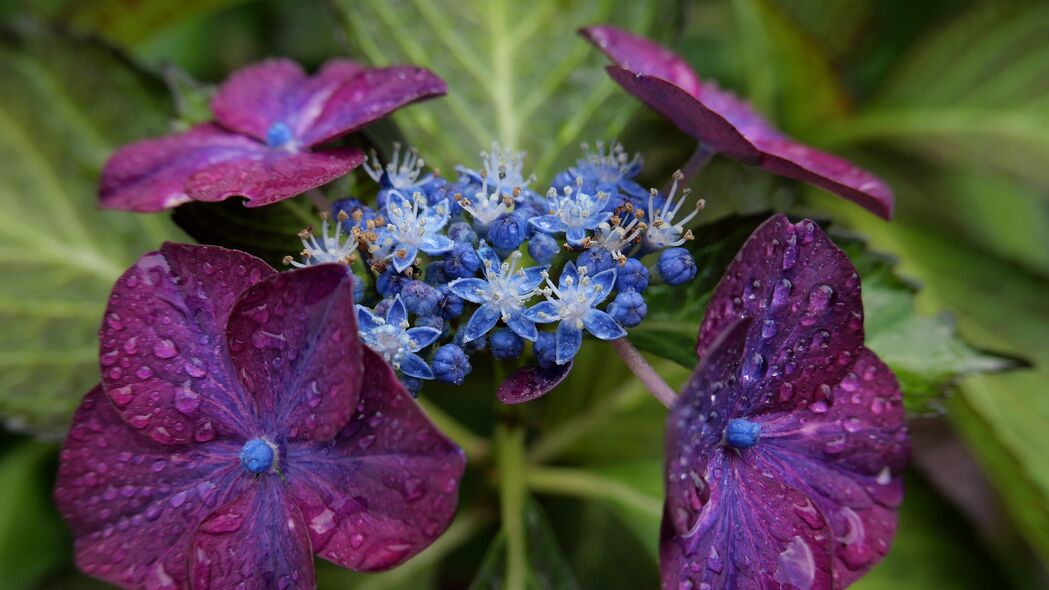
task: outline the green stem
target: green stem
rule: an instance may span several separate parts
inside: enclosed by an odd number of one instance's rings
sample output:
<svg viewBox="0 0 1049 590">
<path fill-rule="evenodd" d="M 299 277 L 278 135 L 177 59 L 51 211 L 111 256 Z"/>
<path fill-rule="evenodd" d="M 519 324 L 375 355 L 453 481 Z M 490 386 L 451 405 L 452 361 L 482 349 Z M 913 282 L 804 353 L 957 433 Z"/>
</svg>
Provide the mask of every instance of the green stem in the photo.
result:
<svg viewBox="0 0 1049 590">
<path fill-rule="evenodd" d="M 487 458 L 491 450 L 488 441 L 474 432 L 451 416 L 439 407 L 425 399 L 421 398 L 417 400 L 419 405 L 438 429 L 444 433 L 463 449 L 471 463 L 477 462 Z"/>
<path fill-rule="evenodd" d="M 617 412 L 631 408 L 640 401 L 646 399 L 646 392 L 642 384 L 635 380 L 627 380 L 610 396 L 601 403 L 591 405 L 587 412 L 574 417 L 560 426 L 551 430 L 539 438 L 531 448 L 529 455 L 530 461 L 537 464 L 545 463 L 556 457 L 568 447 L 591 431 Z"/>
<path fill-rule="evenodd" d="M 509 590 L 525 590 L 527 578 L 527 567 L 525 525 L 523 518 L 526 495 L 526 468 L 524 438 L 525 434 L 523 428 L 500 424 L 495 430 L 495 446 L 501 497 L 501 512 L 502 526 L 506 541 L 506 575 L 504 589 Z"/>
<path fill-rule="evenodd" d="M 571 496 L 617 502 L 637 509 L 651 516 L 658 518 L 662 512 L 662 502 L 660 498 L 647 495 L 618 481 L 579 469 L 548 467 L 532 467 L 527 471 L 526 480 L 529 487 L 536 492 Z"/>
</svg>

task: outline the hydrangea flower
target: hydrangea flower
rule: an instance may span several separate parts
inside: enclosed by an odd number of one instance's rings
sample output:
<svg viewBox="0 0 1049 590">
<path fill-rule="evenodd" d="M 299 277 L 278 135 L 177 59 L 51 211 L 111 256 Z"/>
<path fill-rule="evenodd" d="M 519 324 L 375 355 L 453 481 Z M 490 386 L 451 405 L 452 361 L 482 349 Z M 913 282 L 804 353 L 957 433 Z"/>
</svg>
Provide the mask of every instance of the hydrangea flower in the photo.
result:
<svg viewBox="0 0 1049 590">
<path fill-rule="evenodd" d="M 622 264 L 627 260 L 627 253 L 635 249 L 636 245 L 641 242 L 648 225 L 642 221 L 642 213 L 636 212 L 633 216 L 634 209 L 632 205 L 628 204 L 617 210 L 611 217 L 597 225 L 593 236 L 584 238 L 583 245 L 591 249 L 599 249 L 607 252 L 611 259 Z M 625 215 L 630 216 L 630 220 L 626 222 L 621 218 Z"/>
<path fill-rule="evenodd" d="M 449 220 L 448 204 L 443 201 L 433 206 L 428 205 L 427 200 L 421 193 L 415 193 L 410 201 L 398 192 L 391 192 L 388 197 L 387 208 L 387 221 L 381 230 L 376 244 L 372 245 L 372 253 L 390 259 L 397 272 L 402 272 L 413 264 L 420 250 L 433 256 L 449 252 L 455 244 L 451 239 L 440 233 Z"/>
<path fill-rule="evenodd" d="M 300 254 L 303 258 L 302 262 L 296 261 L 290 256 L 286 256 L 283 260 L 284 264 L 299 268 L 328 263 L 335 263 L 349 265 L 355 260 L 355 254 L 359 246 L 360 230 L 356 228 L 344 233 L 343 228 L 346 222 L 350 219 L 350 215 L 342 210 L 338 211 L 334 225 L 334 231 L 330 230 L 329 223 L 330 215 L 326 212 L 321 213 L 322 224 L 319 241 L 310 226 L 298 234 L 304 248 Z"/>
<path fill-rule="evenodd" d="M 860 577 L 887 553 L 896 527 L 896 509 L 903 497 L 902 474 L 909 453 L 900 388 L 891 372 L 865 345 L 859 274 L 844 255 L 811 220 L 793 224 L 782 215 L 771 218 L 750 237 L 716 289 L 699 333 L 697 351 L 702 361 L 672 408 L 667 423 L 666 465 L 667 491 L 661 546 L 663 588 L 843 588 Z"/>
<path fill-rule="evenodd" d="M 682 218 L 678 218 L 678 214 L 692 192 L 687 188 L 681 191 L 680 199 L 675 200 L 677 194 L 679 183 L 683 179 L 683 175 L 680 171 L 676 171 L 673 176 L 672 186 L 665 198 L 659 198 L 658 192 L 653 189 L 648 198 L 648 223 L 644 232 L 644 245 L 649 252 L 665 248 L 679 246 L 690 240 L 694 239 L 691 229 L 685 227 L 705 206 L 705 201 L 701 199 L 697 200 L 695 208 Z"/>
<path fill-rule="evenodd" d="M 389 569 L 426 547 L 451 523 L 464 464 L 463 453 L 429 422 L 380 358 L 357 342 L 350 275 L 343 265 L 319 265 L 278 275 L 262 261 L 247 254 L 215 247 L 165 244 L 160 251 L 146 254 L 116 282 L 100 329 L 102 382 L 84 397 L 62 448 L 54 498 L 75 537 L 76 564 L 86 573 L 127 589 L 314 587 L 312 553 L 353 570 Z"/>
<path fill-rule="evenodd" d="M 357 319 L 363 344 L 379 355 L 395 369 L 410 377 L 429 380 L 434 378 L 432 368 L 416 353 L 433 343 L 441 335 L 441 330 L 431 327 L 411 327 L 408 318 L 408 313 L 400 295 L 396 295 L 383 318 L 362 305 L 357 305 Z"/>
<path fill-rule="evenodd" d="M 888 185 L 870 173 L 845 160 L 795 141 L 782 133 L 744 101 L 713 83 L 702 81 L 682 58 L 653 42 L 610 26 L 594 26 L 579 31 L 618 65 L 607 67 L 611 77 L 627 91 L 670 120 L 684 132 L 696 138 L 703 146 L 747 164 L 757 165 L 772 173 L 809 183 L 851 200 L 885 218 L 890 218 L 893 210 L 893 195 Z"/>
<path fill-rule="evenodd" d="M 573 358 L 580 348 L 584 329 L 601 340 L 614 340 L 626 336 L 625 330 L 606 312 L 595 308 L 611 294 L 616 278 L 616 269 L 610 269 L 588 276 L 586 267 L 577 269 L 574 263 L 569 262 L 562 271 L 556 287 L 544 271 L 547 287 L 542 291 L 547 301 L 539 303 L 528 310 L 525 316 L 537 323 L 558 323 L 556 330 L 555 362 L 559 365 L 563 365 Z"/>
<path fill-rule="evenodd" d="M 575 190 L 571 187 L 564 187 L 561 192 L 552 188 L 547 192 L 546 214 L 530 219 L 530 223 L 537 229 L 548 234 L 565 234 L 569 244 L 573 246 L 581 245 L 586 237 L 586 231 L 595 229 L 612 215 L 607 209 L 609 195 L 602 192 L 592 196 L 579 190 Z"/>
<path fill-rule="evenodd" d="M 464 343 L 476 340 L 491 330 L 500 319 L 513 331 L 526 340 L 534 341 L 538 334 L 533 321 L 525 313 L 525 305 L 534 295 L 543 278 L 545 267 L 517 268 L 522 253 L 514 251 L 506 261 L 501 261 L 496 253 L 482 242 L 478 252 L 483 264 L 484 278 L 460 278 L 449 284 L 450 291 L 463 299 L 480 305 L 462 330 Z"/>
<path fill-rule="evenodd" d="M 621 143 L 614 141 L 607 145 L 601 141 L 597 141 L 593 150 L 586 142 L 581 146 L 584 152 L 584 157 L 578 160 L 575 165 L 560 173 L 555 177 L 553 187 L 559 190 L 568 187 L 576 187 L 581 180 L 580 189 L 589 194 L 603 192 L 615 196 L 613 205 L 617 207 L 625 203 L 642 206 L 649 193 L 633 179 L 641 172 L 643 162 L 640 154 L 629 155 Z"/>
<path fill-rule="evenodd" d="M 383 166 L 376 151 L 372 150 L 370 157 L 363 162 L 363 168 L 368 176 L 381 186 L 376 200 L 379 207 L 385 207 L 388 195 L 393 191 L 411 195 L 418 192 L 428 196 L 432 188 L 435 178 L 433 174 L 422 175 L 422 171 L 425 166 L 425 162 L 414 148 L 406 148 L 402 155 L 400 143 L 394 142 L 392 158 Z"/>
<path fill-rule="evenodd" d="M 426 69 L 403 66 L 371 68 L 346 60 L 330 60 L 312 78 L 290 59 L 272 59 L 238 70 L 220 87 L 211 105 L 216 120 L 181 134 L 143 141 L 123 147 L 107 161 L 100 181 L 100 202 L 103 207 L 143 212 L 165 210 L 191 200 L 220 201 L 238 194 L 247 198 L 246 206 L 263 206 L 321 186 L 347 173 L 365 160 L 359 149 L 317 147 L 357 130 L 413 102 L 446 93 L 445 82 Z"/>
</svg>

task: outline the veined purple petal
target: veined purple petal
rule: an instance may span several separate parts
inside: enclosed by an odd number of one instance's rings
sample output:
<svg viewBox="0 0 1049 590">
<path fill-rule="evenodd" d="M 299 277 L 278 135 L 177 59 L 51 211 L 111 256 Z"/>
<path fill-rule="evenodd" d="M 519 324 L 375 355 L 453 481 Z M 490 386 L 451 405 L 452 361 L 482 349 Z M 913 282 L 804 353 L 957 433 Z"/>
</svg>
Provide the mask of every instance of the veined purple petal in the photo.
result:
<svg viewBox="0 0 1049 590">
<path fill-rule="evenodd" d="M 583 319 L 584 324 L 587 331 L 597 338 L 603 340 L 615 340 L 626 336 L 626 331 L 610 315 L 603 311 L 595 309 L 591 309 L 586 314 Z"/>
<path fill-rule="evenodd" d="M 610 26 L 593 26 L 580 29 L 580 33 L 612 60 L 627 70 L 657 76 L 672 83 L 691 94 L 695 94 L 699 91 L 700 83 L 691 66 L 676 54 L 647 39 Z"/>
<path fill-rule="evenodd" d="M 100 332 L 100 355 L 103 388 L 127 423 L 159 442 L 177 444 L 195 440 L 202 442 L 236 433 L 246 437 L 253 429 L 254 403 L 231 374 L 222 335 L 230 313 L 238 297 L 253 285 L 277 274 L 262 261 L 245 253 L 212 246 L 167 244 L 158 252 L 146 254 L 119 279 L 113 289 Z"/>
<path fill-rule="evenodd" d="M 343 265 L 325 264 L 287 272 L 257 284 L 243 294 L 231 313 L 226 334 L 233 367 L 243 386 L 253 397 L 266 432 L 279 432 L 292 439 L 329 440 L 346 424 L 356 404 L 362 376 L 361 353 L 353 301 L 352 275 Z"/>
<path fill-rule="evenodd" d="M 484 294 L 487 288 L 487 281 L 475 278 L 462 278 L 452 281 L 449 285 L 450 290 L 456 295 L 468 301 L 475 303 L 482 303 L 484 300 Z"/>
<path fill-rule="evenodd" d="M 204 520 L 196 530 L 188 556 L 188 566 L 194 590 L 268 590 L 276 588 L 315 588 L 313 559 L 307 527 L 298 507 L 285 496 L 284 483 L 277 477 L 266 476 L 255 481 L 238 497 L 217 509 Z"/>
<path fill-rule="evenodd" d="M 480 306 L 473 314 L 469 320 L 464 330 L 464 341 L 468 342 L 479 338 L 488 332 L 499 320 L 501 316 L 499 310 L 492 305 L 486 303 Z"/>
<path fill-rule="evenodd" d="M 357 412 L 332 444 L 293 443 L 288 450 L 288 463 L 300 468 L 288 471 L 288 485 L 304 516 L 314 551 L 326 559 L 357 571 L 376 571 L 393 567 L 425 548 L 447 528 L 458 504 L 458 488 L 465 466 L 464 454 L 431 424 L 380 357 L 366 348 L 364 352 L 365 376 Z"/>
<path fill-rule="evenodd" d="M 191 199 L 211 202 L 224 200 L 232 196 L 244 196 L 247 200 L 244 204 L 249 207 L 257 207 L 271 204 L 321 186 L 344 175 L 364 162 L 364 153 L 354 148 L 335 148 L 308 152 L 289 152 L 284 150 L 268 149 L 252 158 L 229 159 L 197 170 L 189 176 L 184 191 Z"/>
<path fill-rule="evenodd" d="M 203 124 L 181 134 L 137 142 L 123 147 L 110 157 L 102 171 L 99 189 L 101 207 L 140 212 L 162 211 L 192 200 L 186 192 L 186 182 L 193 174 L 208 167 L 233 161 L 244 162 L 263 157 L 268 150 L 264 145 L 246 137 L 228 132 L 213 124 Z"/>
<path fill-rule="evenodd" d="M 506 405 L 512 405 L 528 402 L 543 396 L 552 390 L 564 380 L 570 372 L 574 363 L 571 359 L 568 363 L 545 368 L 534 365 L 525 366 L 515 371 L 499 386 L 497 395 L 499 400 Z"/>
<path fill-rule="evenodd" d="M 446 94 L 447 88 L 443 80 L 427 69 L 408 66 L 394 66 L 383 68 L 365 68 L 357 75 L 341 84 L 331 95 L 309 128 L 304 131 L 302 138 L 304 143 L 311 146 L 323 143 L 359 129 L 411 103 Z"/>
<path fill-rule="evenodd" d="M 810 497 L 828 520 L 835 539 L 835 570 L 843 588 L 858 579 L 885 555 L 891 544 L 896 525 L 896 510 L 903 497 L 902 473 L 907 463 L 909 450 L 901 392 L 890 370 L 870 350 L 864 350 L 851 372 L 833 389 L 832 403 L 812 406 L 806 410 L 768 414 L 752 418 L 761 426 L 761 442 L 754 448 L 756 460 L 779 480 Z"/>
<path fill-rule="evenodd" d="M 752 233 L 714 292 L 698 337 L 697 354 L 706 355 L 712 341 L 735 321 L 744 317 L 752 319 L 748 334 L 740 385 L 751 408 L 788 409 L 823 400 L 850 369 L 863 347 L 863 310 L 860 295 L 860 279 L 853 265 L 814 222 L 806 219 L 794 225 L 784 216 L 777 214 Z"/>
<path fill-rule="evenodd" d="M 241 444 L 220 440 L 191 446 L 158 444 L 125 422 L 98 386 L 85 396 L 73 419 L 73 425 L 63 445 L 54 498 L 60 514 L 66 519 L 75 538 L 76 563 L 84 572 L 125 588 L 182 588 L 188 585 L 185 563 L 194 529 L 218 506 L 237 494 L 247 481 L 236 459 Z"/>
<path fill-rule="evenodd" d="M 269 130 L 274 123 L 282 122 L 295 129 L 290 118 L 295 114 L 297 105 L 289 100 L 290 95 L 303 85 L 308 77 L 298 64 L 288 59 L 269 59 L 243 68 L 235 72 L 221 85 L 211 103 L 212 110 L 217 120 L 225 127 L 265 142 Z"/>
<path fill-rule="evenodd" d="M 582 329 L 577 326 L 574 320 L 567 320 L 559 323 L 555 333 L 555 363 L 562 366 L 572 360 L 580 348 L 582 339 Z"/>
</svg>

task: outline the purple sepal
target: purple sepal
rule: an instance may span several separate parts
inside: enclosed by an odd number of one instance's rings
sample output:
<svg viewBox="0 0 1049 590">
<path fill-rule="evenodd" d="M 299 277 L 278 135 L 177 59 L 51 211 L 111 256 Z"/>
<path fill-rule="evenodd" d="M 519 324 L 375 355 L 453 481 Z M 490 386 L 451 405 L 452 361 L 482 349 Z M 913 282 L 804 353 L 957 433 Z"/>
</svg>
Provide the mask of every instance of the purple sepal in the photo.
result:
<svg viewBox="0 0 1049 590">
<path fill-rule="evenodd" d="M 499 401 L 507 405 L 513 405 L 528 402 L 544 396 L 561 383 L 569 374 L 574 363 L 570 359 L 566 364 L 556 365 L 546 368 L 535 365 L 531 365 L 520 368 L 513 373 L 499 386 L 497 394 Z"/>
<path fill-rule="evenodd" d="M 851 200 L 884 218 L 892 217 L 894 199 L 890 187 L 874 175 L 840 158 L 797 142 L 785 136 L 746 102 L 713 83 L 701 81 L 682 59 L 654 42 L 610 26 L 583 28 L 581 33 L 618 65 L 606 68 L 612 78 L 631 94 L 670 120 L 684 132 L 717 151 L 748 164 L 757 165 L 773 173 L 810 183 Z"/>
</svg>

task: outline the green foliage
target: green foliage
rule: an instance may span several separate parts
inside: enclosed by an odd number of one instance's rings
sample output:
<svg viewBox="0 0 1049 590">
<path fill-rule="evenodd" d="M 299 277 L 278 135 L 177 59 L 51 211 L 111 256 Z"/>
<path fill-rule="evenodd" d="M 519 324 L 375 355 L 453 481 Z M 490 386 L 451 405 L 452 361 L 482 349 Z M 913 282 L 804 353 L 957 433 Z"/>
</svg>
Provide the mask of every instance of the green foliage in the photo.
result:
<svg viewBox="0 0 1049 590">
<path fill-rule="evenodd" d="M 54 465 L 55 446 L 34 442 L 25 442 L 6 449 L 0 463 L 0 577 L 6 590 L 27 590 L 35 587 L 46 574 L 69 558 L 68 540 L 61 522 L 50 503 L 50 491 L 48 485 Z"/>
<path fill-rule="evenodd" d="M 459 163 L 472 164 L 479 160 L 476 153 L 498 140 L 503 147 L 528 150 L 531 168 L 544 180 L 556 165 L 570 163 L 579 142 L 612 138 L 621 132 L 636 103 L 624 96 L 602 71 L 603 57 L 574 33 L 578 27 L 608 21 L 657 38 L 666 28 L 678 4 L 673 0 L 642 2 L 603 0 L 592 2 L 481 0 L 334 0 L 335 11 L 347 37 L 358 53 L 377 65 L 406 62 L 429 67 L 448 82 L 450 91 L 446 98 L 398 113 L 396 117 L 412 142 L 427 146 L 427 161 L 446 168 Z"/>
<path fill-rule="evenodd" d="M 27 25 L 3 33 L 0 53 L 0 167 L 0 270 L 8 279 L 0 282 L 0 321 L 5 327 L 0 340 L 0 413 L 12 426 L 52 435 L 60 433 L 81 396 L 98 381 L 96 330 L 112 283 L 138 255 L 180 235 L 162 215 L 138 215 L 98 210 L 96 189 L 99 171 L 107 156 L 119 145 L 165 131 L 170 111 L 162 84 L 113 52 L 94 43 L 55 34 L 42 27 Z"/>
</svg>

